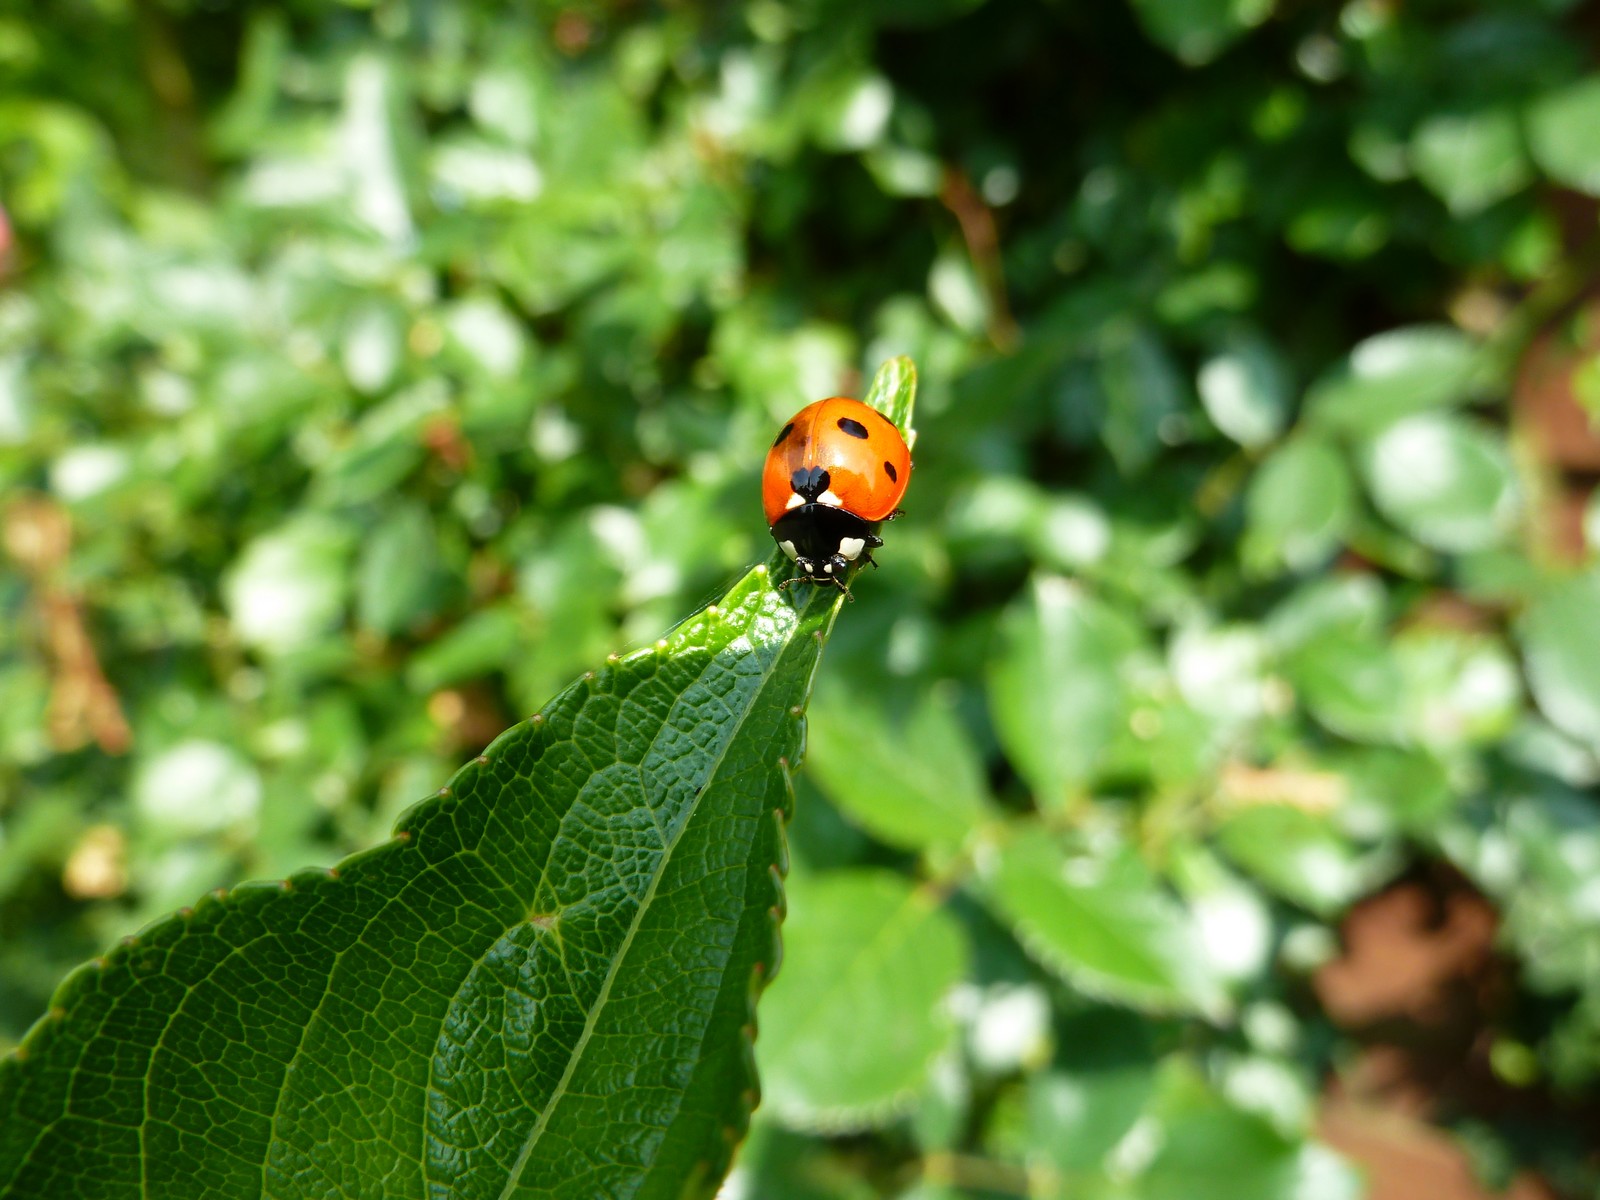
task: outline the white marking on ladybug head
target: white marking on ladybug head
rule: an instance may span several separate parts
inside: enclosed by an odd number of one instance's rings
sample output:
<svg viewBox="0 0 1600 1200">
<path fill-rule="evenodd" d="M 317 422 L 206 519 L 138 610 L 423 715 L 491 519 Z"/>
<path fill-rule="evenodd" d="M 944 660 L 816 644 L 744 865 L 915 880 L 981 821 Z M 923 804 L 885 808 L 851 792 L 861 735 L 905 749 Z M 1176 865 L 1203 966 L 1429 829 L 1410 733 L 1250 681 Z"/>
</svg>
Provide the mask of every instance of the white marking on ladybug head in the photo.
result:
<svg viewBox="0 0 1600 1200">
<path fill-rule="evenodd" d="M 786 510 L 798 507 L 806 503 L 805 499 L 799 492 L 792 492 L 785 505 Z"/>
<path fill-rule="evenodd" d="M 865 538 L 840 538 L 838 551 L 841 556 L 850 561 L 855 561 L 865 548 Z"/>
<path fill-rule="evenodd" d="M 833 564 L 831 560 L 824 563 L 822 568 L 824 573 L 829 574 L 833 573 Z"/>
<path fill-rule="evenodd" d="M 816 499 L 817 503 L 839 508 L 843 508 L 843 502 L 831 489 L 822 492 Z"/>
<path fill-rule="evenodd" d="M 793 541 L 786 540 L 779 542 L 779 546 L 791 561 L 797 560 L 798 556 L 796 547 Z"/>
</svg>

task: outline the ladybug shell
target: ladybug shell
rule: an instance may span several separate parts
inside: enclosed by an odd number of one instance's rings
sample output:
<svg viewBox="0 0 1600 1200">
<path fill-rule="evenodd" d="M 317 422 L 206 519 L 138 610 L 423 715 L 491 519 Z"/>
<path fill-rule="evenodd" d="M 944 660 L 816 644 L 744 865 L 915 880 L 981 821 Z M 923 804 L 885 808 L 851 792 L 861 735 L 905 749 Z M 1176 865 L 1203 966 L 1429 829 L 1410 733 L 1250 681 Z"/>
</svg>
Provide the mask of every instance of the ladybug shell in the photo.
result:
<svg viewBox="0 0 1600 1200">
<path fill-rule="evenodd" d="M 797 472 L 811 473 L 815 467 L 827 472 L 829 485 L 817 502 L 842 509 L 871 523 L 883 520 L 893 512 L 907 487 L 912 466 L 909 449 L 895 425 L 876 410 L 854 399 L 835 397 L 815 402 L 799 411 L 781 430 L 767 457 L 763 473 L 763 504 L 769 526 L 800 502 L 793 481 Z"/>
</svg>

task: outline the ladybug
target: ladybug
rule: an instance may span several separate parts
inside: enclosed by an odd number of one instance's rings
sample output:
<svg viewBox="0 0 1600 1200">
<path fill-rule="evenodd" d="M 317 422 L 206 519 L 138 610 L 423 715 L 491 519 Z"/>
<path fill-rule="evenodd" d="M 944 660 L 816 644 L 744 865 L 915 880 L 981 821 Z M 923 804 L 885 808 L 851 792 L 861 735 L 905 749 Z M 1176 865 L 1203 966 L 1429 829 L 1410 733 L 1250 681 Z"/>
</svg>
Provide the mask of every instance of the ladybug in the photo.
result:
<svg viewBox="0 0 1600 1200">
<path fill-rule="evenodd" d="M 854 399 L 835 397 L 809 404 L 782 427 L 766 458 L 762 482 L 764 510 L 773 539 L 798 568 L 798 575 L 779 587 L 802 579 L 821 584 L 830 583 L 850 595 L 842 577 L 857 560 L 874 563 L 870 551 L 884 544 L 876 532 L 881 522 L 900 515 L 896 506 L 906 490 L 912 466 L 909 447 L 894 424 L 878 411 Z"/>
</svg>

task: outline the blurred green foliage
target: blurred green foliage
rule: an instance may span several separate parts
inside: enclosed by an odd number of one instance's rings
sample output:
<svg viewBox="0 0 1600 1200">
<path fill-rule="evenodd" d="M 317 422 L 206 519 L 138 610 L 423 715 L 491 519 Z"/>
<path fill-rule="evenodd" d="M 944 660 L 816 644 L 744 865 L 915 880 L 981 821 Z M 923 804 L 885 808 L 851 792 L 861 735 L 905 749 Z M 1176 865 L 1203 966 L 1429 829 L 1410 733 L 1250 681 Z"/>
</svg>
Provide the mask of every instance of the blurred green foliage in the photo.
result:
<svg viewBox="0 0 1600 1200">
<path fill-rule="evenodd" d="M 1106 0 L 750 0 L 741 4 L 63 0 L 42 23 L 25 0 L 0 1 L 0 198 L 13 232 L 0 299 L 0 1047 L 19 1037 L 72 963 L 207 888 L 331 861 L 374 840 L 460 761 L 606 653 L 647 643 L 769 551 L 755 481 L 773 430 L 794 410 L 906 352 L 921 369 L 916 475 L 877 572 L 860 581 L 824 664 L 792 844 L 790 966 L 763 1003 L 767 1106 L 729 1189 L 734 1196 L 1353 1197 L 1359 1173 L 1311 1137 L 1326 1080 L 1357 1062 L 1364 1039 L 1313 984 L 1352 904 L 1401 880 L 1470 885 L 1498 910 L 1496 989 L 1459 1051 L 1471 1087 L 1437 1086 L 1427 1112 L 1462 1135 L 1488 1178 L 1536 1167 L 1562 1195 L 1596 1195 L 1593 1111 L 1600 1085 L 1600 508 L 1589 504 L 1580 545 L 1551 516 L 1564 479 L 1539 436 L 1511 432 L 1508 397 L 1534 337 L 1592 355 L 1596 334 L 1568 311 L 1593 280 L 1600 187 L 1600 77 L 1583 50 L 1597 13 L 1577 0 Z M 1592 359 L 1572 389 L 1594 411 Z"/>
</svg>

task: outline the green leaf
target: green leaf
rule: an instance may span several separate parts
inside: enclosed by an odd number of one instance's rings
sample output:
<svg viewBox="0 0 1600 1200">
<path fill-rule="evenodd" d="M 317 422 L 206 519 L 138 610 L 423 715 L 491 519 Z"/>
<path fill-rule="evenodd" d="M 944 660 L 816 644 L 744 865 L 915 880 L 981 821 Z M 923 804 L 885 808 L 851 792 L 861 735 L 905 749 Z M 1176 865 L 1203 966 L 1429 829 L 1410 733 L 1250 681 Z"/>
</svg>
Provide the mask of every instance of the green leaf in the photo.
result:
<svg viewBox="0 0 1600 1200">
<path fill-rule="evenodd" d="M 1504 108 L 1489 108 L 1469 113 L 1439 113 L 1423 122 L 1413 136 L 1409 155 L 1418 178 L 1445 201 L 1452 212 L 1463 215 L 1475 213 L 1523 188 L 1532 178 L 1522 147 L 1522 140 L 1515 112 Z"/>
<path fill-rule="evenodd" d="M 955 1031 L 944 1001 L 965 970 L 966 949 L 961 931 L 930 890 L 914 888 L 897 873 L 863 869 L 794 878 L 786 926 L 784 969 L 763 999 L 757 1053 L 766 1101 L 783 1122 L 806 1127 L 841 1129 L 878 1125 L 911 1105 L 935 1058 L 949 1045 Z"/>
<path fill-rule="evenodd" d="M 251 541 L 228 572 L 223 584 L 224 601 L 237 636 L 248 646 L 269 653 L 289 652 L 331 630 L 342 614 L 347 586 L 346 562 L 351 540 L 348 530 L 330 518 L 309 513 Z"/>
<path fill-rule="evenodd" d="M 789 805 L 788 767 L 802 744 L 798 714 L 839 601 L 831 592 L 780 593 L 760 566 L 667 639 L 587 676 L 515 728 L 400 822 L 394 839 L 326 871 L 241 887 L 159 921 L 69 977 L 16 1055 L 0 1063 L 0 1192 L 12 1197 L 180 1195 L 353 1195 L 560 1196 L 709 1194 L 722 1174 L 754 1098 L 747 1063 L 752 990 L 775 963 L 783 816 Z M 959 957 L 941 940 L 943 970 L 959 970 Z"/>
<path fill-rule="evenodd" d="M 876 1200 L 881 1194 L 865 1179 L 847 1153 L 834 1153 L 826 1140 L 781 1128 L 764 1109 L 752 1124 L 749 1137 L 740 1150 L 737 1163 L 719 1196 L 747 1200 Z"/>
<path fill-rule="evenodd" d="M 1595 750 L 1600 750 L 1600 568 L 1592 567 L 1585 572 L 1554 583 L 1535 600 L 1517 626 L 1531 690 L 1543 713 L 1561 730 Z"/>
<path fill-rule="evenodd" d="M 1231 859 L 1277 893 L 1323 916 L 1334 915 L 1358 896 L 1368 883 L 1357 855 L 1350 843 L 1323 817 L 1285 804 L 1258 804 L 1228 819 L 1219 829 L 1219 843 Z"/>
<path fill-rule="evenodd" d="M 1370 434 L 1411 413 L 1457 403 L 1467 394 L 1474 364 L 1474 345 L 1467 336 L 1448 326 L 1417 325 L 1396 329 L 1371 337 L 1357 345 L 1345 360 L 1317 381 L 1306 396 L 1308 418 L 1331 428 Z"/>
<path fill-rule="evenodd" d="M 1445 627 L 1418 626 L 1405 630 L 1389 644 L 1402 680 L 1401 711 L 1406 732 L 1419 744 L 1445 748 L 1468 744 L 1490 744 L 1508 736 L 1525 704 L 1517 670 L 1509 652 L 1498 638 Z"/>
<path fill-rule="evenodd" d="M 1236 338 L 1202 366 L 1198 378 L 1198 389 L 1207 414 L 1223 434 L 1244 447 L 1255 448 L 1266 445 L 1278 436 L 1289 418 L 1290 382 L 1287 368 L 1280 353 L 1271 342 L 1257 334 Z"/>
<path fill-rule="evenodd" d="M 1122 849 L 1109 857 L 1070 856 L 1043 831 L 1028 830 L 1003 847 L 987 881 L 987 894 L 998 913 L 1014 928 L 1021 943 L 1045 965 L 1088 994 L 1152 1012 L 1184 1011 L 1216 1016 L 1227 1002 L 1205 959 L 1196 928 L 1186 912 L 1131 850 Z"/>
<path fill-rule="evenodd" d="M 412 502 L 402 503 L 380 523 L 362 549 L 357 582 L 357 614 L 362 627 L 387 636 L 404 631 L 432 612 L 438 599 L 441 580 L 436 527 L 426 507 Z"/>
<path fill-rule="evenodd" d="M 989 692 L 996 728 L 1003 746 L 1043 807 L 1058 809 L 1086 789 L 1107 746 L 1111 743 L 1125 717 L 1124 661 L 1140 646 L 1139 630 L 1127 617 L 1089 595 L 1080 587 L 1056 576 L 1041 576 L 1001 619 L 1001 645 L 990 669 Z"/>
<path fill-rule="evenodd" d="M 1069 1060 L 1059 1069 L 1037 1073 L 1028 1079 L 1026 1105 L 1031 1155 L 1064 1174 L 1094 1171 L 1139 1119 L 1154 1091 L 1155 1081 L 1144 1022 L 1116 1010 L 1093 1009 L 1064 1021 L 1059 1035 L 1063 1055 Z"/>
<path fill-rule="evenodd" d="M 1421 414 L 1390 425 L 1367 446 L 1362 460 L 1374 503 L 1383 514 L 1417 540 L 1436 550 L 1459 553 L 1488 548 L 1510 533 L 1516 512 L 1516 485 L 1510 458 L 1502 440 L 1460 419 L 1442 414 Z"/>
<path fill-rule="evenodd" d="M 1165 422 L 1187 406 L 1186 385 L 1163 342 L 1147 330 L 1139 327 L 1126 336 L 1114 337 L 1099 362 L 1099 381 L 1105 397 L 1106 413 L 1099 432 L 1116 465 L 1126 474 L 1136 474 L 1146 469 L 1162 447 Z"/>
<path fill-rule="evenodd" d="M 1211 61 L 1245 32 L 1266 20 L 1274 6 L 1274 0 L 1134 0 L 1134 9 L 1149 35 L 1185 63 L 1198 65 Z"/>
<path fill-rule="evenodd" d="M 1284 1136 L 1262 1117 L 1229 1104 L 1188 1072 L 1170 1072 L 1156 1109 L 1160 1149 L 1140 1180 L 1137 1194 L 1143 1200 L 1359 1200 L 1362 1190 L 1360 1178 L 1340 1157 L 1322 1146 Z"/>
<path fill-rule="evenodd" d="M 883 361 L 877 371 L 862 402 L 887 416 L 901 431 L 909 447 L 915 448 L 916 433 L 911 424 L 918 379 L 915 364 L 910 357 L 903 355 Z"/>
<path fill-rule="evenodd" d="M 514 603 L 502 602 L 477 611 L 412 657 L 406 671 L 406 683 L 415 690 L 427 692 L 494 671 L 506 661 L 508 648 L 516 648 L 525 638 L 523 617 Z"/>
<path fill-rule="evenodd" d="M 1557 182 L 1590 195 L 1600 196 L 1600 76 L 1593 75 L 1545 95 L 1531 105 L 1526 116 L 1530 151 L 1539 168 Z"/>
<path fill-rule="evenodd" d="M 1274 574 L 1283 568 L 1301 573 L 1322 565 L 1340 546 L 1351 521 L 1354 492 L 1350 471 L 1338 449 L 1314 433 L 1300 433 L 1275 449 L 1254 475 L 1246 499 L 1247 530 L 1240 549 L 1247 567 L 1256 574 Z"/>
<path fill-rule="evenodd" d="M 159 839 L 174 840 L 232 829 L 253 832 L 261 804 L 262 782 L 255 768 L 227 745 L 209 740 L 189 739 L 169 747 L 142 762 L 134 780 L 132 796 L 144 829 Z"/>
<path fill-rule="evenodd" d="M 836 805 L 870 833 L 891 844 L 916 849 L 937 845 L 958 846 L 993 813 L 982 762 L 945 691 L 933 690 L 924 695 L 902 728 L 892 728 L 877 709 L 860 698 L 824 692 L 813 705 L 808 724 L 807 770 Z"/>
<path fill-rule="evenodd" d="M 1392 741 L 1402 735 L 1402 676 L 1382 632 L 1364 628 L 1334 628 L 1322 631 L 1284 658 L 1286 674 L 1315 719 L 1333 732 L 1356 740 Z"/>
<path fill-rule="evenodd" d="M 930 267 L 927 287 L 930 301 L 958 330 L 967 335 L 980 335 L 992 319 L 990 300 L 968 254 L 952 246 L 938 256 Z"/>
<path fill-rule="evenodd" d="M 428 421 L 449 410 L 449 393 L 442 380 L 429 379 L 367 411 L 336 450 L 319 462 L 313 496 L 326 506 L 351 505 L 372 501 L 387 494 L 423 460 L 426 454 L 423 431 Z"/>
</svg>

